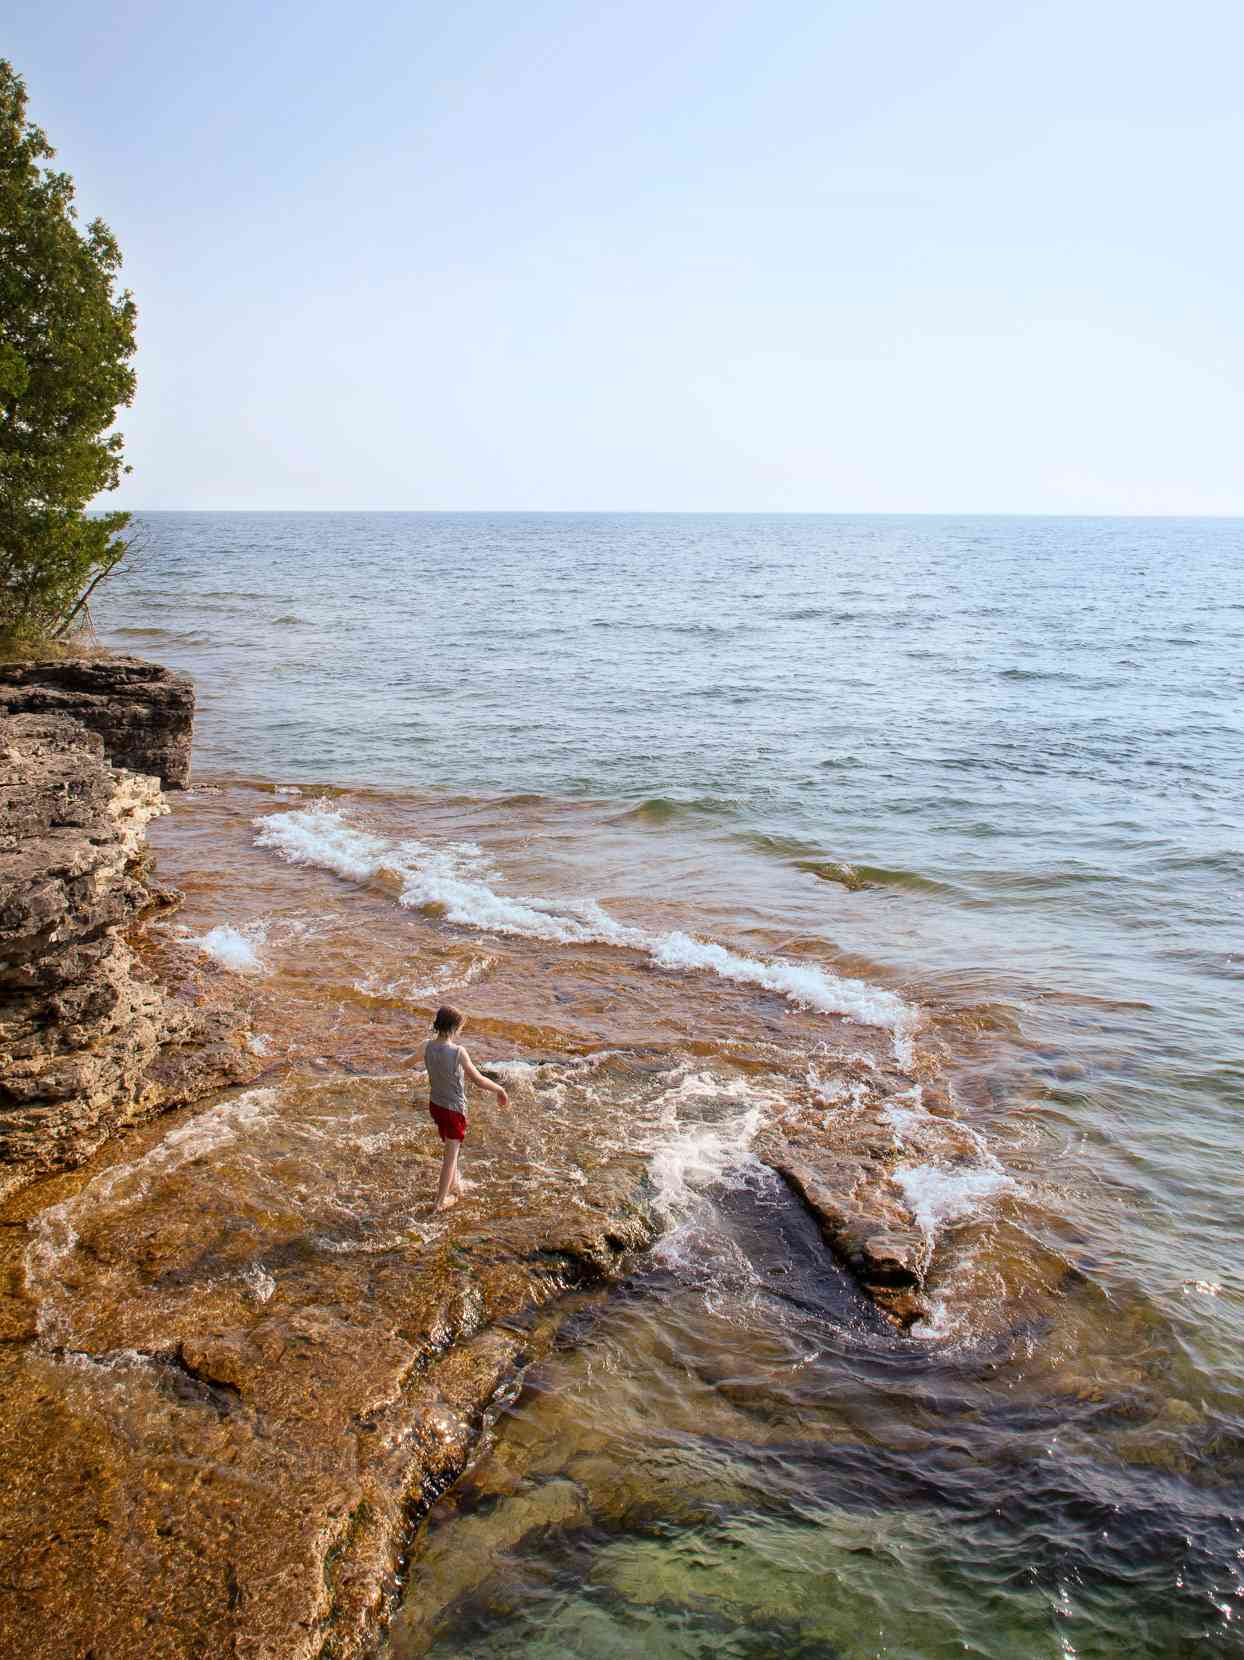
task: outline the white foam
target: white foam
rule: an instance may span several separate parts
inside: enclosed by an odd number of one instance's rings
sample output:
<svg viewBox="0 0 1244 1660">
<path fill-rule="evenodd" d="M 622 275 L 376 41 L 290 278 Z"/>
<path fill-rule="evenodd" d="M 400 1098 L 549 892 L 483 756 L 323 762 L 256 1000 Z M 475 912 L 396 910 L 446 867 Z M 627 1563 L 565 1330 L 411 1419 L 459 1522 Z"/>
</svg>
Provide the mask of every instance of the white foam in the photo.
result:
<svg viewBox="0 0 1244 1660">
<path fill-rule="evenodd" d="M 190 936 L 187 941 L 232 971 L 245 974 L 260 974 L 268 971 L 256 948 L 266 940 L 266 929 L 260 924 L 253 925 L 244 932 L 227 924 L 215 926 L 202 936 Z"/>
<path fill-rule="evenodd" d="M 777 960 L 769 962 L 739 954 L 713 942 L 701 941 L 683 933 L 673 932 L 660 937 L 651 948 L 653 958 L 660 966 L 708 969 L 722 977 L 742 984 L 757 985 L 779 992 L 796 1005 L 847 1016 L 865 1024 L 896 1029 L 911 1011 L 895 995 L 861 981 L 837 977 L 814 965 Z"/>
<path fill-rule="evenodd" d="M 654 1188 L 654 1206 L 667 1224 L 676 1225 L 687 1219 L 705 1190 L 731 1177 L 743 1164 L 754 1163 L 748 1149 L 773 1100 L 741 1076 L 726 1083 L 709 1071 L 682 1074 L 650 1103 L 645 1116 L 654 1115 L 661 1127 L 649 1162 L 649 1176 Z"/>
<path fill-rule="evenodd" d="M 386 981 L 378 974 L 372 973 L 352 982 L 353 988 L 361 995 L 374 999 L 389 999 L 404 1000 L 414 992 L 407 982 L 398 979 Z"/>
<path fill-rule="evenodd" d="M 94 1377 L 102 1373 L 123 1374 L 137 1372 L 152 1374 L 156 1372 L 160 1364 L 159 1360 L 149 1354 L 133 1349 L 119 1349 L 97 1353 L 86 1351 L 67 1351 L 58 1356 L 60 1363 L 71 1371 L 85 1372 Z"/>
<path fill-rule="evenodd" d="M 653 1208 L 665 1229 L 653 1252 L 655 1259 L 698 1285 L 711 1307 L 724 1295 L 721 1311 L 731 1318 L 759 1289 L 756 1269 L 722 1223 L 713 1190 L 761 1187 L 773 1177 L 751 1150 L 751 1143 L 773 1102 L 744 1077 L 726 1081 L 706 1071 L 679 1076 L 640 1111 L 643 1119 L 658 1118 L 651 1137 L 648 1173 L 653 1191 Z"/>
<path fill-rule="evenodd" d="M 262 1305 L 270 1300 L 276 1289 L 276 1282 L 273 1276 L 258 1263 L 254 1263 L 244 1272 L 242 1276 L 256 1302 Z"/>
<path fill-rule="evenodd" d="M 809 1087 L 818 1101 L 825 1106 L 833 1108 L 857 1108 L 863 1105 L 870 1086 L 866 1081 L 839 1076 L 835 1079 L 827 1079 L 816 1066 L 809 1066 L 806 1076 Z M 828 1125 L 832 1120 L 832 1114 L 825 1114 L 825 1121 Z"/>
<path fill-rule="evenodd" d="M 497 959 L 492 956 L 482 956 L 472 960 L 463 967 L 457 968 L 447 965 L 438 970 L 431 980 L 422 985 L 412 985 L 407 995 L 422 1000 L 437 1000 L 450 990 L 463 989 L 475 983 L 495 965 Z"/>
<path fill-rule="evenodd" d="M 438 1002 L 450 991 L 465 988 L 474 983 L 495 964 L 496 959 L 490 955 L 471 960 L 464 968 L 444 965 L 436 970 L 432 978 L 425 982 L 398 977 L 387 982 L 378 974 L 374 973 L 353 982 L 354 989 L 363 995 L 373 999 L 387 999 L 413 1003 Z"/>
<path fill-rule="evenodd" d="M 954 1310 L 944 1294 L 932 1298 L 928 1314 L 910 1328 L 910 1336 L 935 1341 L 951 1337 L 964 1328 L 965 1322 L 962 1310 Z"/>
<path fill-rule="evenodd" d="M 895 1027 L 895 1033 L 893 1041 L 893 1051 L 896 1061 L 900 1067 L 909 1072 L 913 1069 L 915 1062 L 914 1037 L 918 1022 L 918 1013 L 908 1005 L 904 1005 L 906 1013 Z"/>
<path fill-rule="evenodd" d="M 491 884 L 497 877 L 473 843 L 434 847 L 411 839 L 396 845 L 350 824 L 341 810 L 321 801 L 309 807 L 271 814 L 256 820 L 258 845 L 271 848 L 291 863 L 320 866 L 351 880 L 364 881 L 386 871 L 401 881 L 400 905 L 433 911 L 460 925 L 563 944 L 594 943 L 644 950 L 659 967 L 709 971 L 735 983 L 766 987 L 801 1007 L 844 1016 L 866 1025 L 891 1029 L 899 1064 L 910 1066 L 918 1012 L 893 993 L 860 980 L 838 976 L 814 964 L 759 959 L 677 930 L 657 935 L 616 921 L 595 899 L 548 901 L 537 897 L 504 895 Z"/>
<path fill-rule="evenodd" d="M 534 1082 L 541 1070 L 538 1063 L 514 1059 L 488 1062 L 488 1069 L 514 1081 Z"/>
<path fill-rule="evenodd" d="M 721 1126 L 702 1126 L 682 1130 L 655 1150 L 648 1170 L 655 1190 L 654 1205 L 667 1222 L 676 1223 L 684 1219 L 703 1190 L 723 1181 L 745 1158 L 747 1146 L 759 1126 L 762 1114 L 760 1107 L 755 1105 L 742 1118 Z"/>
<path fill-rule="evenodd" d="M 515 935 L 557 943 L 602 943 L 643 948 L 646 937 L 639 931 L 614 922 L 594 900 L 564 901 L 558 904 L 538 898 L 502 896 L 480 876 L 459 870 L 452 853 L 441 849 L 423 849 L 409 842 L 402 844 L 405 857 L 418 862 L 404 872 L 404 884 L 399 903 L 405 908 L 433 910 L 455 923 L 497 933 Z"/>
<path fill-rule="evenodd" d="M 949 1169 L 926 1165 L 899 1167 L 892 1178 L 903 1194 L 906 1205 L 927 1237 L 934 1238 L 941 1227 L 980 1213 L 988 1201 L 1015 1187 L 1015 1182 L 998 1167 L 977 1166 Z"/>
<path fill-rule="evenodd" d="M 894 1097 L 883 1109 L 885 1116 L 900 1137 L 908 1135 L 928 1121 L 929 1116 L 922 1104 L 922 1086 L 917 1084 L 909 1090 Z"/>
</svg>

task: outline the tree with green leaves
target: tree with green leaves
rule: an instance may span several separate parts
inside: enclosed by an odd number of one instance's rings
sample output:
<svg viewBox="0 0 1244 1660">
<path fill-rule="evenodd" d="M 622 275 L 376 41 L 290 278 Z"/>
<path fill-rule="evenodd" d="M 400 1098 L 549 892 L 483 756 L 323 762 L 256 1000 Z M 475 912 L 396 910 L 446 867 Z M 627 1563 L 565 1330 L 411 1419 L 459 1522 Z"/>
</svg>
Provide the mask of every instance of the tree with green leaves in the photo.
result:
<svg viewBox="0 0 1244 1660">
<path fill-rule="evenodd" d="M 95 496 L 116 488 L 125 469 L 122 436 L 111 431 L 118 409 L 133 398 L 136 307 L 129 292 L 115 292 L 121 257 L 113 234 L 99 218 L 79 229 L 71 177 L 46 165 L 55 154 L 42 130 L 28 121 L 26 87 L 9 62 L 0 59 L 0 638 L 23 640 L 62 639 L 83 624 L 88 597 L 125 555 L 128 513 L 87 513 Z"/>
</svg>

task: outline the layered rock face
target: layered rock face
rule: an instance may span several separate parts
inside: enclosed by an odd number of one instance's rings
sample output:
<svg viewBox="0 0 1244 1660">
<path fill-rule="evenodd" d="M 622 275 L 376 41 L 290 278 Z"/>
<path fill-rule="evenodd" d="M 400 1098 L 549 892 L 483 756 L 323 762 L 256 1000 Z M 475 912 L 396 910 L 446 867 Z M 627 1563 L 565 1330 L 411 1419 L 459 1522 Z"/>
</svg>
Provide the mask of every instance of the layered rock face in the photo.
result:
<svg viewBox="0 0 1244 1660">
<path fill-rule="evenodd" d="M 73 721 L 53 715 L 27 714 L 0 720 L 0 1195 L 13 1191 L 36 1175 L 82 1162 L 114 1131 L 172 1105 L 253 1076 L 258 1065 L 242 1044 L 237 1017 L 197 1010 L 140 976 L 126 933 L 146 914 L 176 902 L 147 882 L 146 824 L 165 809 L 156 778 L 113 769 L 104 758 L 104 740 Z"/>
<path fill-rule="evenodd" d="M 165 788 L 184 789 L 189 784 L 195 695 L 191 679 L 161 666 L 132 657 L 80 658 L 0 666 L 0 716 L 25 714 L 60 715 L 73 719 L 101 738 L 104 756 L 116 766 L 158 778 Z"/>
</svg>

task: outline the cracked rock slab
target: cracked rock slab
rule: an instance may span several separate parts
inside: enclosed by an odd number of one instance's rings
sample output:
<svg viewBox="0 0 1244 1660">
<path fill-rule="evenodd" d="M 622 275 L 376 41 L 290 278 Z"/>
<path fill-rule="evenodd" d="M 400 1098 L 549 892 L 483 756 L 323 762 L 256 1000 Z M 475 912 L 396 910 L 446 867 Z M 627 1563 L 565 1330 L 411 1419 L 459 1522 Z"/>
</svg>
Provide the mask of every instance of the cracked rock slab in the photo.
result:
<svg viewBox="0 0 1244 1660">
<path fill-rule="evenodd" d="M 68 658 L 0 665 L 0 716 L 35 715 L 69 718 L 99 737 L 106 758 L 117 768 L 155 777 L 165 788 L 183 789 L 189 786 L 195 697 L 193 682 L 185 675 L 132 656 Z"/>
</svg>

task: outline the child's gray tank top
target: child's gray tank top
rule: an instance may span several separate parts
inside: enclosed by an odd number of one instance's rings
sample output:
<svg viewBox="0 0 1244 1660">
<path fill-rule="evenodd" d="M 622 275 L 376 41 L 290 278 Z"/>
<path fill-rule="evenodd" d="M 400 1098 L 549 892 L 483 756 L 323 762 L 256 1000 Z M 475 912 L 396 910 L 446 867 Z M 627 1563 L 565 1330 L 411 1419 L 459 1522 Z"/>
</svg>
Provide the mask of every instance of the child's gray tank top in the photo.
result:
<svg viewBox="0 0 1244 1660">
<path fill-rule="evenodd" d="M 425 1063 L 428 1074 L 431 1103 L 466 1115 L 467 1107 L 461 1060 L 461 1049 L 455 1044 L 434 1039 L 425 1045 Z"/>
</svg>

